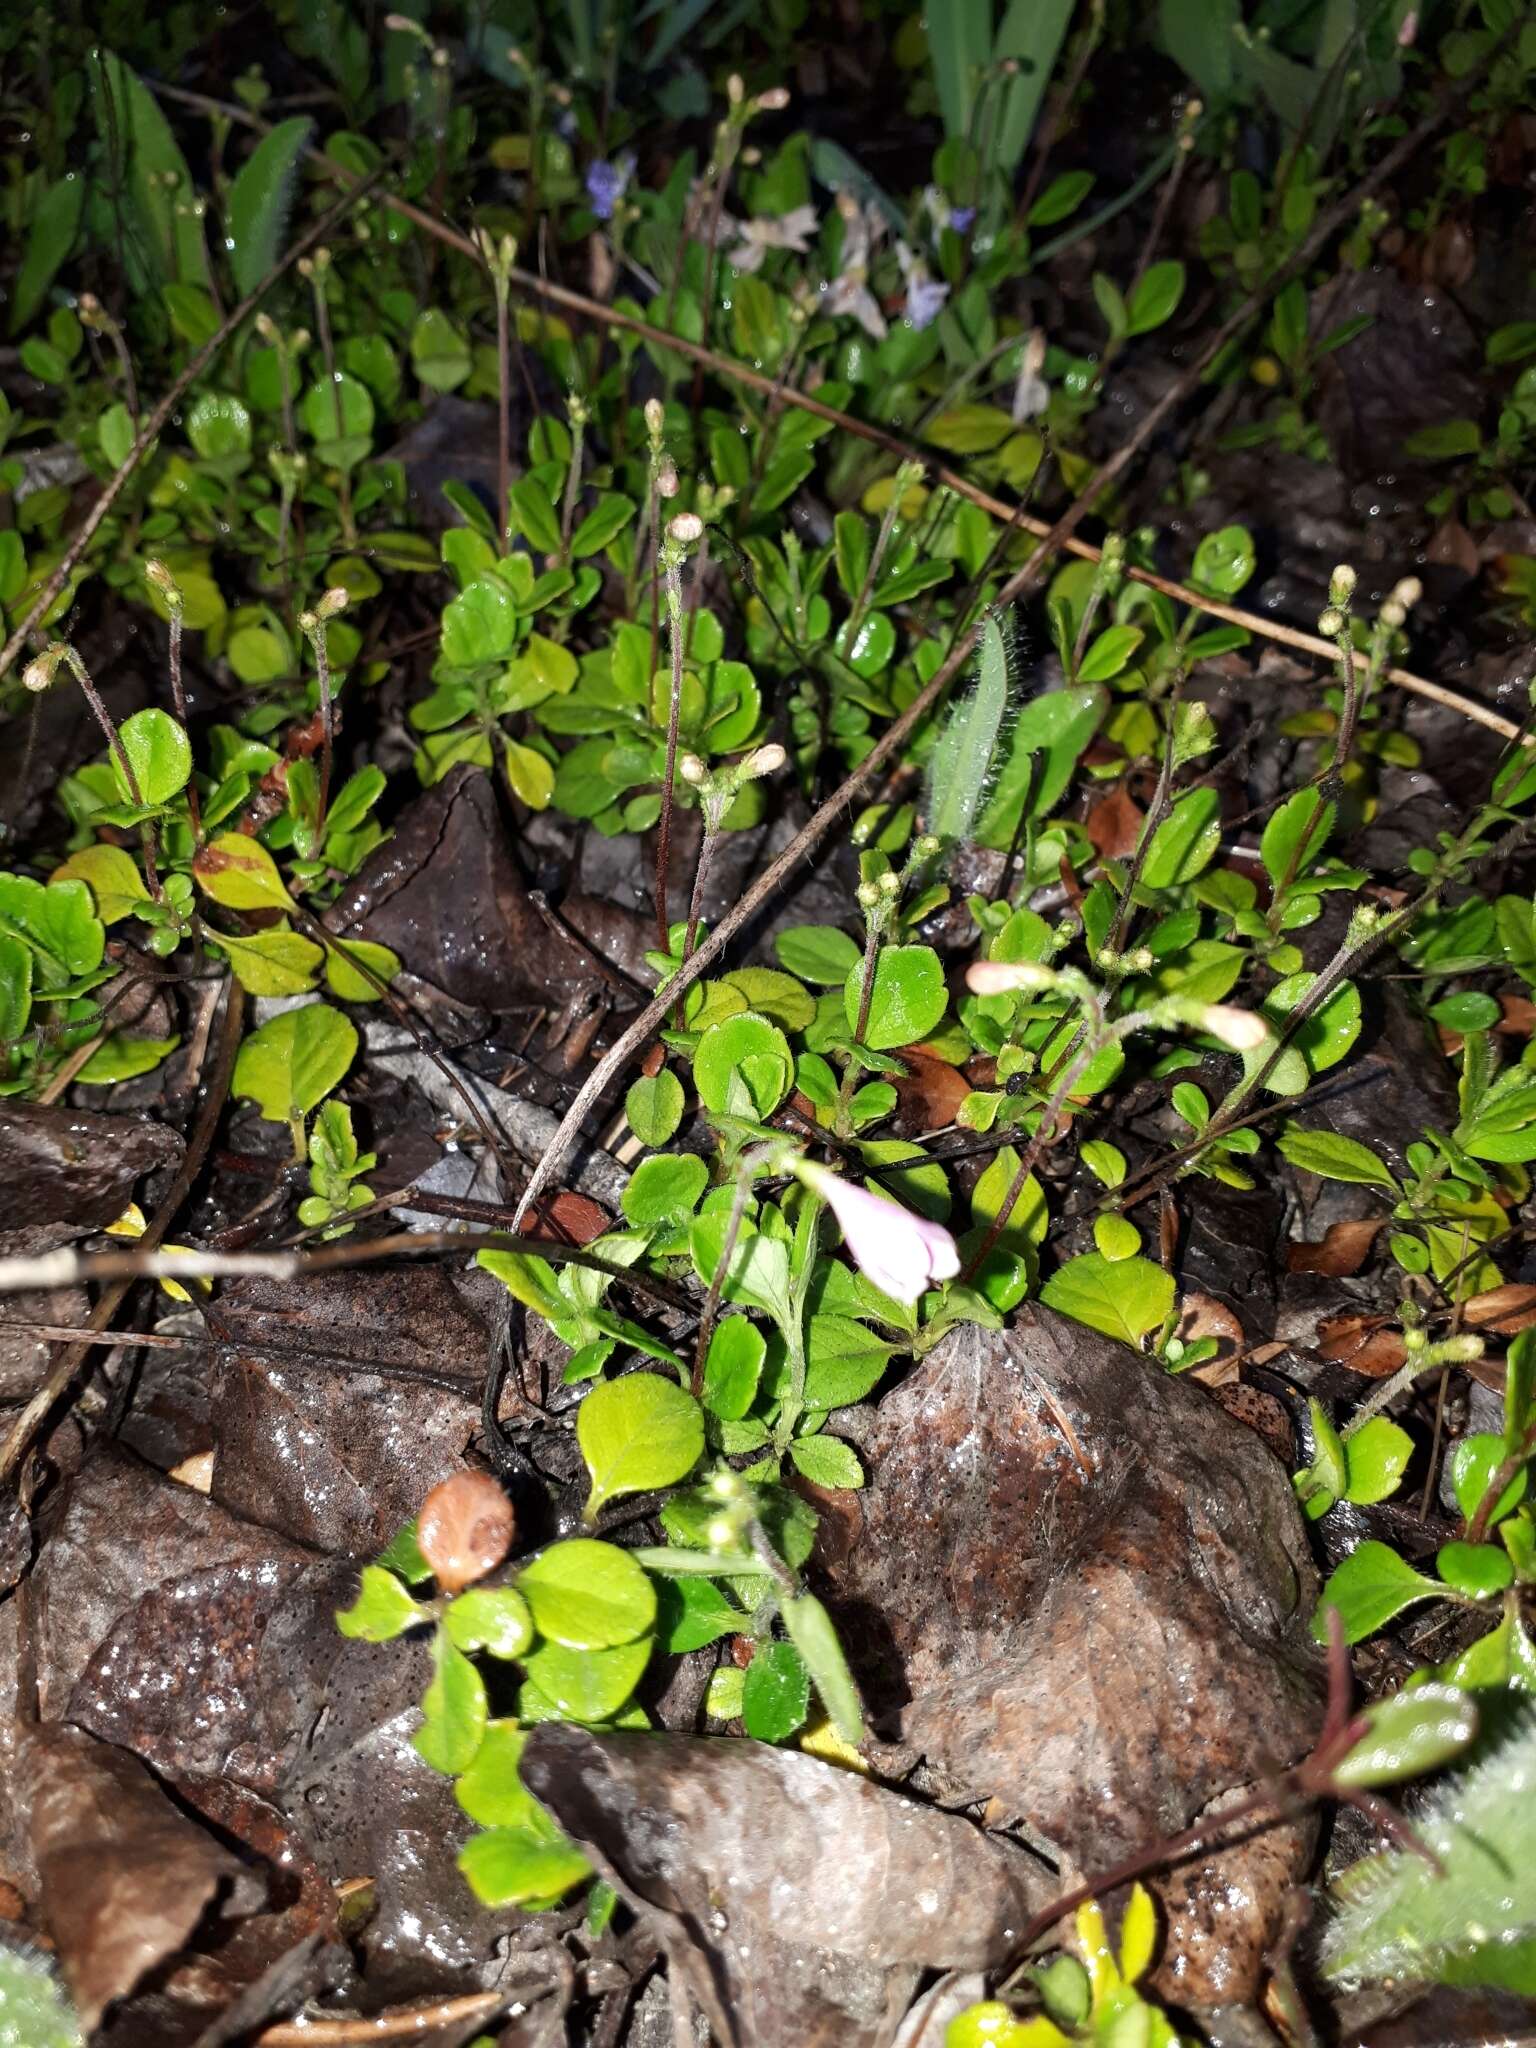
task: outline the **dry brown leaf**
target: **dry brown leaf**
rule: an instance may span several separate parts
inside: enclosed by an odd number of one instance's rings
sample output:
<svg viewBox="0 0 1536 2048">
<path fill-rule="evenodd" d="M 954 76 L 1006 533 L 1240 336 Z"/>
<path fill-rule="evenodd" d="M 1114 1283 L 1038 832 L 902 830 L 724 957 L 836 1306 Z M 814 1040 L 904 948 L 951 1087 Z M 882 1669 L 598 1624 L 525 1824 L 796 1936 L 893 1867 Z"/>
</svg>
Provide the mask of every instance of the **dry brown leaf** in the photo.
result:
<svg viewBox="0 0 1536 2048">
<path fill-rule="evenodd" d="M 576 1247 L 584 1246 L 599 1237 L 609 1228 L 610 1220 L 604 1209 L 588 1197 L 574 1191 L 560 1190 L 540 1205 L 541 1213 L 553 1223 L 558 1234 Z"/>
<path fill-rule="evenodd" d="M 1329 1225 L 1322 1241 L 1294 1243 L 1287 1250 L 1287 1269 L 1292 1272 L 1319 1274 L 1334 1278 L 1351 1276 L 1359 1272 L 1369 1254 L 1375 1239 L 1386 1222 L 1385 1218 L 1342 1220 Z"/>
<path fill-rule="evenodd" d="M 1214 1357 L 1191 1368 L 1190 1376 L 1208 1386 L 1215 1387 L 1236 1379 L 1240 1369 L 1238 1360 L 1246 1339 L 1241 1322 L 1227 1305 L 1207 1294 L 1192 1291 L 1183 1298 L 1175 1334 L 1186 1345 L 1207 1337 L 1215 1339 L 1220 1347 Z"/>
<path fill-rule="evenodd" d="M 1377 1317 L 1360 1314 L 1348 1314 L 1326 1322 L 1319 1327 L 1319 1350 L 1324 1360 L 1345 1365 L 1349 1370 L 1370 1377 L 1385 1377 L 1400 1367 L 1406 1355 L 1400 1332 Z"/>
<path fill-rule="evenodd" d="M 183 1947 L 215 1896 L 222 1894 L 224 1915 L 247 1915 L 264 1903 L 265 1883 L 178 1811 L 137 1758 L 73 1728 L 49 1724 L 28 1729 L 18 1749 L 17 1787 L 39 1876 L 41 1910 L 86 2034 L 92 2032 L 106 2008 Z"/>
<path fill-rule="evenodd" d="M 972 1089 L 963 1070 L 915 1046 L 904 1048 L 898 1056 L 907 1071 L 902 1077 L 890 1076 L 898 1097 L 899 1132 L 904 1136 L 932 1132 L 954 1124 L 960 1106 Z"/>
<path fill-rule="evenodd" d="M 1513 1336 L 1536 1323 L 1536 1286 L 1524 1283 L 1507 1283 L 1472 1298 L 1463 1305 L 1462 1322 L 1475 1329 L 1500 1335 Z"/>
<path fill-rule="evenodd" d="M 1089 809 L 1084 822 L 1084 830 L 1101 858 L 1113 859 L 1127 857 L 1135 850 L 1146 816 L 1131 798 L 1123 783 L 1119 783 Z"/>
</svg>

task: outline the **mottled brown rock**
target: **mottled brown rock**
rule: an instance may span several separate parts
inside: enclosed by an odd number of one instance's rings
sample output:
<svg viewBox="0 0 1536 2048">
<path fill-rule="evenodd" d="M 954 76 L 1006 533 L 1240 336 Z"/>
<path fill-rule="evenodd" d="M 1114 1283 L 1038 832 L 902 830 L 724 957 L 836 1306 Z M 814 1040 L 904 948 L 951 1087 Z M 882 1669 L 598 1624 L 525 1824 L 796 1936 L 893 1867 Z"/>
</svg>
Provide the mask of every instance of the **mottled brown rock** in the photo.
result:
<svg viewBox="0 0 1536 2048">
<path fill-rule="evenodd" d="M 1320 1724 L 1319 1668 L 1307 1631 L 1317 1585 L 1286 1473 L 1254 1433 L 1228 1418 L 1203 1390 L 1048 1310 L 1031 1308 L 1005 1333 L 958 1328 L 883 1402 L 863 1444 L 871 1475 L 829 1564 L 831 1603 L 874 1712 L 924 1756 L 948 1797 L 989 1801 L 992 1815 L 1023 1820 L 1091 1874 L 1146 1842 L 1182 1830 L 1217 1799 L 1306 1753 Z M 1191 2002 L 1225 2002 L 1231 1987 L 1189 1983 Z"/>
<path fill-rule="evenodd" d="M 524 1780 L 621 1893 L 652 1920 L 672 1962 L 721 2041 L 733 2048 L 871 2048 L 890 2041 L 922 1970 L 997 1968 L 1007 1959 L 1051 1880 L 1032 1860 L 967 1822 L 797 1752 L 751 1742 L 593 1731 L 551 1723 L 530 1732 L 522 1763 Z"/>
<path fill-rule="evenodd" d="M 213 1496 L 238 1514 L 319 1550 L 357 1557 L 375 1554 L 417 1513 L 424 1490 L 460 1470 L 478 1424 L 492 1334 L 461 1296 L 445 1268 L 422 1264 L 396 1270 L 329 1274 L 321 1285 L 257 1277 L 227 1288 L 216 1305 L 219 1327 L 250 1352 L 219 1353 L 209 1376 L 210 1419 L 215 1450 Z M 389 1365 L 400 1374 L 370 1372 L 370 1365 Z"/>
<path fill-rule="evenodd" d="M 148 1117 L 107 1115 L 70 1108 L 32 1104 L 12 1098 L 0 1103 L 0 1230 L 33 1229 L 51 1223 L 66 1224 L 79 1231 L 100 1228 L 115 1220 L 132 1200 L 137 1180 L 154 1168 L 175 1165 L 183 1155 L 183 1142 L 174 1131 Z"/>
</svg>

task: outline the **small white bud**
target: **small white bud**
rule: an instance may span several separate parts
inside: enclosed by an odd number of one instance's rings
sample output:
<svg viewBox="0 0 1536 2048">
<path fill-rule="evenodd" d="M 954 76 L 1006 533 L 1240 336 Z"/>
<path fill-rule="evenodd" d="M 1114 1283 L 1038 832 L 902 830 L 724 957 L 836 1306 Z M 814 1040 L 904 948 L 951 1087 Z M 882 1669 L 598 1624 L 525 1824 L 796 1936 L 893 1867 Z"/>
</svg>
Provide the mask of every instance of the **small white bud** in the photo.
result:
<svg viewBox="0 0 1536 2048">
<path fill-rule="evenodd" d="M 1389 597 L 1382 605 L 1378 616 L 1381 625 L 1395 632 L 1405 626 L 1407 614 L 1404 606 L 1393 597 Z"/>
<path fill-rule="evenodd" d="M 706 778 L 708 772 L 705 764 L 699 756 L 690 753 L 682 756 L 678 763 L 678 771 L 684 781 L 695 787 L 700 786 Z"/>
<path fill-rule="evenodd" d="M 1408 577 L 1399 581 L 1391 594 L 1391 600 L 1407 610 L 1411 609 L 1419 603 L 1423 594 L 1422 584 L 1417 577 Z"/>
<path fill-rule="evenodd" d="M 40 693 L 50 687 L 53 679 L 54 665 L 49 663 L 46 657 L 40 657 L 27 665 L 23 671 L 21 679 L 24 687 L 31 692 Z"/>
<path fill-rule="evenodd" d="M 740 765 L 742 774 L 753 778 L 766 776 L 776 772 L 784 766 L 787 756 L 782 745 L 771 743 L 761 747 L 746 757 Z"/>
<path fill-rule="evenodd" d="M 1324 637 L 1333 639 L 1344 630 L 1346 622 L 1343 612 L 1331 605 L 1323 611 L 1318 620 L 1318 633 Z"/>
<path fill-rule="evenodd" d="M 1057 977 L 1050 969 L 1033 962 L 1008 963 L 987 961 L 971 963 L 966 975 L 967 985 L 974 994 L 985 996 L 1044 989 L 1053 985 Z"/>
<path fill-rule="evenodd" d="M 782 86 L 770 87 L 757 97 L 755 104 L 757 110 L 763 112 L 775 112 L 784 110 L 789 105 L 790 97 L 788 89 Z"/>
<path fill-rule="evenodd" d="M 684 512 L 676 515 L 670 520 L 667 530 L 669 537 L 676 542 L 686 545 L 696 542 L 702 537 L 704 530 L 703 521 L 694 513 Z"/>
<path fill-rule="evenodd" d="M 653 397 L 646 401 L 644 408 L 644 419 L 649 434 L 654 438 L 659 437 L 663 431 L 665 418 L 664 406 L 660 400 Z"/>
<path fill-rule="evenodd" d="M 1203 1007 L 1201 1023 L 1207 1031 L 1233 1050 L 1242 1051 L 1254 1050 L 1266 1041 L 1267 1027 L 1262 1017 L 1255 1013 L 1236 1006 L 1224 1004 L 1210 1004 Z"/>
<path fill-rule="evenodd" d="M 656 494 L 665 501 L 676 496 L 680 487 L 677 469 L 670 458 L 665 458 L 658 466 L 656 477 Z"/>
<path fill-rule="evenodd" d="M 736 1540 L 737 1532 L 733 1523 L 728 1517 L 720 1516 L 712 1519 L 706 1526 L 706 1540 L 711 1550 L 722 1551 L 730 1549 Z"/>
<path fill-rule="evenodd" d="M 1331 604 L 1338 606 L 1348 605 L 1356 587 L 1357 575 L 1352 565 L 1344 563 L 1335 567 L 1331 574 L 1329 588 Z"/>
</svg>

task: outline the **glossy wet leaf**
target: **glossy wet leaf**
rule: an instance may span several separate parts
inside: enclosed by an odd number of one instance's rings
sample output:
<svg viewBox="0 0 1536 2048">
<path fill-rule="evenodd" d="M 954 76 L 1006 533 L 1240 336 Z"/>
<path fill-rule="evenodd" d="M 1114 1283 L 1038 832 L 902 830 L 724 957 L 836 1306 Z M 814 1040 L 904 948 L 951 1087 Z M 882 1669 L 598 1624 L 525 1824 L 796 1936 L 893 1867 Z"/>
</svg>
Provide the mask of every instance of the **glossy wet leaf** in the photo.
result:
<svg viewBox="0 0 1536 2048">
<path fill-rule="evenodd" d="M 485 1688 L 477 1668 L 454 1644 L 446 1628 L 440 1625 L 434 1633 L 432 1648 L 434 1676 L 422 1700 L 423 1723 L 412 1739 L 414 1749 L 430 1767 L 450 1775 L 465 1771 L 474 1760 L 489 1717 Z"/>
<path fill-rule="evenodd" d="M 1479 1718 L 1475 1701 L 1464 1691 L 1448 1685 L 1427 1684 L 1366 1707 L 1366 1732 L 1332 1773 L 1336 1782 L 1357 1789 L 1369 1789 L 1417 1777 L 1444 1766 L 1471 1742 L 1477 1733 Z"/>
<path fill-rule="evenodd" d="M 390 948 L 370 941 L 348 938 L 325 947 L 324 978 L 330 991 L 346 1002 L 371 1002 L 383 999 L 378 983 L 388 984 L 400 970 L 401 960 Z"/>
<path fill-rule="evenodd" d="M 239 295 L 252 293 L 281 257 L 300 160 L 314 125 L 308 117 L 296 117 L 277 123 L 259 142 L 230 182 L 224 204 L 224 222 L 230 262 Z"/>
<path fill-rule="evenodd" d="M 657 1609 L 650 1578 L 624 1549 L 592 1539 L 575 1538 L 552 1545 L 520 1571 L 517 1582 L 541 1635 L 573 1649 L 606 1648 L 629 1642 L 652 1629 Z"/>
<path fill-rule="evenodd" d="M 1451 1477 L 1458 1505 L 1464 1518 L 1469 1521 L 1475 1516 L 1498 1468 L 1506 1455 L 1503 1437 L 1489 1432 L 1478 1432 L 1461 1439 L 1451 1459 Z M 1489 1518 L 1488 1527 L 1495 1527 L 1526 1495 L 1529 1467 L 1523 1467 L 1508 1484 Z"/>
<path fill-rule="evenodd" d="M 516 1589 L 509 1587 L 472 1587 L 450 1602 L 443 1615 L 444 1625 L 456 1646 L 467 1653 L 482 1651 L 503 1660 L 521 1657 L 533 1641 L 533 1626 L 528 1604 Z"/>
<path fill-rule="evenodd" d="M 351 1021 L 325 1004 L 314 1003 L 281 1013 L 248 1037 L 239 1048 L 233 1080 L 233 1093 L 254 1100 L 263 1116 L 279 1123 L 308 1114 L 343 1078 L 357 1050 L 358 1034 Z"/>
<path fill-rule="evenodd" d="M 139 866 L 127 851 L 102 841 L 75 852 L 48 877 L 50 887 L 71 880 L 83 881 L 90 890 L 97 914 L 107 926 L 131 914 L 136 904 L 149 901 L 149 893 Z"/>
<path fill-rule="evenodd" d="M 621 1495 L 674 1485 L 687 1476 L 704 1451 L 704 1428 L 699 1404 L 674 1382 L 650 1373 L 635 1373 L 596 1386 L 584 1397 L 577 1416 L 577 1439 L 592 1482 L 584 1513 L 590 1523 L 605 1503 Z"/>
<path fill-rule="evenodd" d="M 819 986 L 835 986 L 844 982 L 862 960 L 861 948 L 849 934 L 833 926 L 813 925 L 792 928 L 777 934 L 774 944 L 781 964 L 800 979 Z"/>
<path fill-rule="evenodd" d="M 1393 1175 L 1377 1153 L 1356 1139 L 1326 1130 L 1309 1130 L 1287 1123 L 1278 1140 L 1279 1151 L 1291 1164 L 1303 1170 L 1329 1179 L 1392 1189 L 1396 1184 Z"/>
<path fill-rule="evenodd" d="M 1209 866 L 1221 842 L 1220 792 L 1212 787 L 1197 788 L 1179 800 L 1154 834 L 1143 868 L 1141 880 L 1148 888 L 1167 888 L 1191 881 Z"/>
<path fill-rule="evenodd" d="M 886 1050 L 922 1040 L 938 1025 L 947 1006 L 948 997 L 942 964 L 932 948 L 920 945 L 882 947 L 876 962 L 872 994 L 863 1042 L 874 1050 Z M 863 972 L 862 963 L 848 974 L 844 989 L 844 1011 L 851 1030 L 856 1026 L 861 1003 Z"/>
<path fill-rule="evenodd" d="M 1441 1547 L 1436 1555 L 1436 1569 L 1447 1586 L 1472 1599 L 1488 1599 L 1508 1588 L 1513 1583 L 1514 1567 L 1507 1553 L 1493 1544 L 1454 1541 Z"/>
<path fill-rule="evenodd" d="M 270 853 L 256 838 L 233 831 L 216 837 L 195 854 L 192 873 L 203 891 L 215 901 L 238 910 L 275 908 L 292 909 L 294 905 Z"/>
<path fill-rule="evenodd" d="M 1388 1546 L 1374 1539 L 1363 1542 L 1337 1567 L 1326 1584 L 1312 1631 L 1319 1643 L 1327 1640 L 1326 1614 L 1330 1608 L 1338 1612 L 1347 1642 L 1354 1643 L 1364 1639 L 1412 1604 L 1441 1594 L 1440 1584 L 1417 1571 Z"/>
<path fill-rule="evenodd" d="M 520 1707 L 525 1718 L 549 1718 L 548 1709 L 554 1709 L 560 1717 L 585 1722 L 605 1721 L 624 1707 L 645 1669 L 653 1645 L 650 1635 L 639 1640 L 604 1649 L 575 1650 L 554 1642 L 541 1643 L 522 1663 L 535 1698 L 525 1688 Z"/>
<path fill-rule="evenodd" d="M 1144 1337 L 1161 1327 L 1174 1305 L 1173 1277 L 1140 1255 L 1112 1261 L 1096 1251 L 1069 1260 L 1043 1284 L 1040 1297 L 1052 1307 L 1095 1330 L 1140 1349 Z"/>
<path fill-rule="evenodd" d="M 152 706 L 129 717 L 119 726 L 119 738 L 143 802 L 151 805 L 166 804 L 185 786 L 191 774 L 191 748 L 184 728 L 170 715 Z M 132 797 L 114 753 L 110 758 L 124 799 Z"/>
<path fill-rule="evenodd" d="M 337 1612 L 335 1625 L 343 1636 L 374 1642 L 393 1640 L 410 1628 L 430 1619 L 430 1612 L 415 1601 L 395 1573 L 378 1565 L 369 1565 L 362 1568 L 358 1597 L 351 1608 Z"/>
<path fill-rule="evenodd" d="M 783 1741 L 803 1724 L 808 1713 L 810 1690 L 809 1676 L 804 1660 L 791 1642 L 760 1642 L 747 1669 L 743 1685 L 742 1719 L 747 1733 L 755 1739 L 771 1743 Z"/>
</svg>

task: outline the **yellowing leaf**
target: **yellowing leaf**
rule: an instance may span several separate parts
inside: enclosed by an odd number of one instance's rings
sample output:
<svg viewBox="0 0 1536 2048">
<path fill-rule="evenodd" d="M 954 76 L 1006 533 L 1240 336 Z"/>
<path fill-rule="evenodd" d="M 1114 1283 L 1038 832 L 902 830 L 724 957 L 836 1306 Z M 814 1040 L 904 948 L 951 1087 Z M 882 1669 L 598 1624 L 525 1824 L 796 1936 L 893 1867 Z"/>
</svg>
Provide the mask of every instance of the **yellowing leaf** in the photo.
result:
<svg viewBox="0 0 1536 2048">
<path fill-rule="evenodd" d="M 237 832 L 217 836 L 194 857 L 193 873 L 202 890 L 216 901 L 234 909 L 294 908 L 271 854 L 254 838 Z"/>
</svg>

